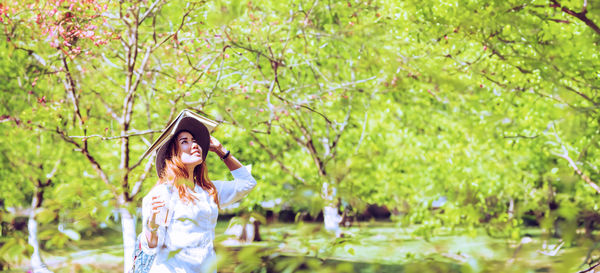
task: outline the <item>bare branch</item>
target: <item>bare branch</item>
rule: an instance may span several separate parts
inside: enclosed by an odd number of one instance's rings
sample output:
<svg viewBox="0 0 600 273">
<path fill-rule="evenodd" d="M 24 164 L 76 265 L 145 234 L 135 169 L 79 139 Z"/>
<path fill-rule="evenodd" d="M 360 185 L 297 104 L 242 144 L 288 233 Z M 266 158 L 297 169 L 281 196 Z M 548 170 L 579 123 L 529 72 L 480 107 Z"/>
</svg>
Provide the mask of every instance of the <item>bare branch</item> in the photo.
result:
<svg viewBox="0 0 600 273">
<path fill-rule="evenodd" d="M 129 172 L 136 168 L 136 167 L 140 165 L 144 158 L 143 157 L 141 158 L 134 164 L 130 167 L 128 168 L 127 172 Z"/>
<path fill-rule="evenodd" d="M 289 104 L 290 105 L 298 106 L 299 107 L 304 108 L 322 117 L 327 123 L 327 124 L 331 124 L 332 123 L 330 119 L 322 113 L 304 104 L 298 104 L 291 101 L 277 94 L 273 94 L 274 96 L 283 102 L 285 102 Z"/>
<path fill-rule="evenodd" d="M 298 119 L 290 116 L 292 120 L 303 136 L 306 140 L 304 143 L 304 145 L 308 150 L 314 162 L 318 168 L 319 174 L 322 176 L 326 176 L 325 164 L 323 160 L 319 155 L 317 150 L 314 144 L 313 137 L 309 131 L 299 118 Z"/>
<path fill-rule="evenodd" d="M 585 270 L 580 271 L 577 273 L 585 273 L 589 272 L 593 270 L 600 265 L 600 261 L 599 263 L 597 263 L 589 268 Z"/>
<path fill-rule="evenodd" d="M 117 115 L 112 108 L 103 98 L 103 97 L 100 93 L 95 91 L 96 90 L 90 90 L 95 94 L 96 94 L 98 98 L 102 103 L 107 111 L 118 123 L 123 123 L 122 118 Z"/>
<path fill-rule="evenodd" d="M 335 90 L 343 88 L 350 86 L 354 86 L 354 85 L 377 79 L 376 75 L 368 78 L 360 80 L 348 82 L 343 83 L 335 87 L 327 89 L 325 92 L 335 91 Z"/>
<path fill-rule="evenodd" d="M 135 92 L 135 91 L 139 85 L 140 82 L 143 77 L 143 73 L 145 72 L 145 68 L 151 54 L 151 50 L 149 46 L 146 51 L 145 55 L 136 74 L 136 79 L 130 90 L 127 91 L 131 92 Z"/>
<path fill-rule="evenodd" d="M 192 69 L 196 71 L 200 71 L 201 73 L 192 81 L 190 85 L 188 85 L 184 92 L 186 92 L 193 88 L 200 80 L 212 66 L 219 57 L 217 56 L 212 60 L 210 64 L 206 66 L 204 70 L 200 70 L 193 66 L 189 60 L 189 58 L 188 57 L 188 62 Z M 205 58 L 199 63 L 203 63 L 208 57 Z"/>
<path fill-rule="evenodd" d="M 252 48 L 244 45 L 239 44 L 232 40 L 230 42 L 232 46 L 238 48 L 243 49 L 249 52 L 257 54 L 257 56 L 261 56 L 264 57 L 272 63 L 276 63 L 278 66 L 285 67 L 285 65 L 279 61 L 258 50 Z"/>
<path fill-rule="evenodd" d="M 176 31 L 170 35 L 166 37 L 159 43 L 154 45 L 154 47 L 152 47 L 151 51 L 154 51 L 164 44 L 166 42 L 172 38 L 176 36 L 183 27 L 186 19 L 193 10 L 193 8 L 189 9 L 191 10 L 186 11 L 186 12 L 182 17 L 181 23 Z"/>
<path fill-rule="evenodd" d="M 250 136 L 256 141 L 263 151 L 267 152 L 272 160 L 278 163 L 282 169 L 284 171 L 289 174 L 297 180 L 304 184 L 306 184 L 306 180 L 296 174 L 286 166 L 286 164 L 282 161 L 282 157 L 279 155 L 277 155 L 258 138 L 254 133 L 250 133 Z M 235 119 L 230 112 L 226 112 L 229 116 L 233 122 L 232 121 L 233 125 L 236 125 L 245 129 L 248 131 L 247 129 L 242 127 Z"/>
<path fill-rule="evenodd" d="M 329 161 L 334 159 L 335 158 L 337 154 L 337 150 L 336 148 L 338 143 L 341 136 L 344 132 L 346 127 L 347 126 L 351 115 L 351 112 L 352 108 L 350 103 L 345 119 L 341 124 L 339 129 L 335 128 L 333 129 L 337 129 L 337 133 L 335 138 L 329 148 L 332 152 L 330 157 L 325 160 L 324 162 L 325 166 Z"/>
<path fill-rule="evenodd" d="M 516 139 L 520 138 L 529 139 L 534 139 L 538 137 L 539 137 L 539 135 L 531 136 L 526 136 L 518 134 L 516 135 L 507 136 L 509 135 L 503 135 L 503 138 L 510 139 Z"/>
<path fill-rule="evenodd" d="M 296 141 L 300 146 L 305 147 L 307 144 L 298 137 L 292 131 L 282 124 L 279 126 L 282 130 Z"/>
<path fill-rule="evenodd" d="M 159 2 L 160 4 L 161 0 L 156 0 L 156 1 L 151 4 L 151 5 L 141 17 L 139 20 L 139 24 L 142 24 L 144 20 L 145 20 L 158 4 Z"/>
<path fill-rule="evenodd" d="M 566 7 L 561 5 L 557 0 L 550 0 L 551 4 L 550 5 L 551 7 L 560 8 L 565 13 L 577 18 L 583 22 L 598 34 L 600 34 L 600 28 L 596 23 L 592 21 L 586 16 L 587 12 L 587 1 L 584 0 L 584 3 L 582 8 L 582 12 L 578 13 Z"/>
<path fill-rule="evenodd" d="M 158 129 L 151 129 L 149 130 L 139 131 L 135 130 L 131 130 L 126 133 L 129 133 L 125 135 L 106 137 L 107 136 L 97 135 L 77 136 L 67 136 L 70 138 L 78 138 L 87 139 L 97 137 L 101 138 L 103 140 L 108 140 L 125 138 L 134 136 L 138 136 L 150 134 L 155 133 L 162 132 L 162 130 Z"/>
<path fill-rule="evenodd" d="M 368 120 L 368 113 L 369 112 L 365 111 L 364 120 L 360 137 L 358 142 L 356 146 L 355 152 L 354 153 L 356 154 L 358 152 L 361 145 L 364 139 L 365 134 L 366 130 L 366 128 Z"/>
<path fill-rule="evenodd" d="M 66 133 L 57 127 L 55 131 L 61 138 L 67 142 L 72 144 L 76 147 L 78 151 L 82 153 L 91 164 L 94 169 L 100 177 L 103 182 L 107 185 L 109 189 L 113 192 L 114 196 L 118 196 L 118 195 L 114 188 L 110 183 L 107 175 L 105 174 L 100 165 L 92 155 L 88 152 L 86 145 L 83 146 L 78 143 L 65 134 Z"/>
<path fill-rule="evenodd" d="M 568 161 L 569 164 L 580 177 L 587 183 L 599 193 L 600 193 L 600 186 L 599 186 L 580 170 L 575 162 L 569 157 L 568 152 L 566 148 L 562 143 L 556 131 L 556 128 L 554 128 L 554 134 L 558 143 L 561 145 L 562 153 L 560 154 L 554 154 Z"/>
<path fill-rule="evenodd" d="M 64 81 L 65 88 L 68 93 L 73 105 L 75 113 L 79 120 L 80 125 L 83 125 L 84 123 L 83 119 L 80 112 L 78 99 L 75 90 L 75 83 L 70 72 L 67 61 L 66 60 L 66 56 L 63 56 L 62 59 L 63 66 L 65 70 L 65 75 L 66 79 Z"/>
<path fill-rule="evenodd" d="M 138 194 L 141 188 L 142 183 L 145 181 L 149 173 L 152 168 L 154 160 L 154 155 L 152 155 L 148 160 L 143 172 L 139 179 L 135 182 L 134 186 L 131 191 L 129 195 L 129 196 L 132 200 L 134 196 Z"/>
<path fill-rule="evenodd" d="M 46 175 L 46 182 L 40 185 L 44 187 L 51 185 L 52 179 L 56 173 L 58 169 L 58 167 L 62 161 L 63 160 L 59 158 L 56 162 L 51 172 Z"/>
</svg>

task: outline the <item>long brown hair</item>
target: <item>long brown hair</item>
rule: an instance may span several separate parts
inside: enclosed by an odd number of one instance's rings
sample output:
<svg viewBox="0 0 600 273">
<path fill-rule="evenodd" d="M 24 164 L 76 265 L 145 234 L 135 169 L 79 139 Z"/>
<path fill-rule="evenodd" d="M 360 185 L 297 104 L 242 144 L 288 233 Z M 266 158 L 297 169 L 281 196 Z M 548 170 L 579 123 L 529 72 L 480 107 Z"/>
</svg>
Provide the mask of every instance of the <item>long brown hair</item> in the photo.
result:
<svg viewBox="0 0 600 273">
<path fill-rule="evenodd" d="M 171 141 L 169 141 L 165 158 L 165 165 L 159 177 L 159 184 L 171 182 L 177 190 L 181 199 L 187 202 L 194 202 L 197 198 L 192 195 L 193 189 L 188 188 L 185 184 L 180 182 L 183 179 L 189 179 L 189 175 L 185 166 L 180 157 L 181 152 L 176 142 L 176 137 L 173 137 Z M 194 184 L 199 186 L 211 196 L 213 197 L 215 203 L 220 207 L 217 190 L 215 186 L 210 180 L 208 176 L 207 166 L 205 161 L 195 167 L 193 171 L 193 178 Z"/>
</svg>

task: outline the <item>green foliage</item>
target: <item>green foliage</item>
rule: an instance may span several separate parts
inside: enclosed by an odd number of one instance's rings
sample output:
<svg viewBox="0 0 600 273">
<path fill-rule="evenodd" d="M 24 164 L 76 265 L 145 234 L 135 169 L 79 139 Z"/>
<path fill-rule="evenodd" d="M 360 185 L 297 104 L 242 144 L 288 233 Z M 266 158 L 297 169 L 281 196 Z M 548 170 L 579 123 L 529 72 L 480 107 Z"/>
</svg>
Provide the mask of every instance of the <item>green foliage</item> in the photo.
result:
<svg viewBox="0 0 600 273">
<path fill-rule="evenodd" d="M 600 183 L 599 133 L 600 39 L 598 6 L 590 1 L 584 20 L 564 11 L 582 11 L 580 2 L 545 1 L 369 1 L 365 2 L 233 1 L 162 1 L 137 28 L 130 27 L 134 17 L 146 14 L 151 2 L 85 2 L 66 26 L 94 29 L 96 37 L 48 36 L 60 16 L 46 16 L 50 6 L 31 1 L 23 4 L 14 1 L 1 5 L 4 31 L 0 36 L 0 108 L 2 112 L 0 155 L 0 200 L 5 208 L 29 207 L 39 184 L 61 158 L 54 180 L 45 190 L 46 199 L 36 216 L 41 225 L 65 223 L 68 233 L 42 231 L 48 245 L 61 246 L 111 220 L 113 209 L 124 206 L 132 210 L 157 179 L 153 171 L 144 170 L 145 161 L 136 161 L 156 135 L 139 132 L 159 130 L 181 108 L 191 108 L 223 122 L 214 134 L 245 164 L 251 164 L 259 185 L 237 209 L 247 215 L 264 212 L 262 201 L 276 201 L 275 212 L 285 209 L 317 216 L 327 202 L 335 202 L 352 216 L 363 212 L 368 204 L 384 205 L 393 212 L 392 219 L 405 226 L 420 224 L 414 234 L 429 239 L 447 228 L 472 237 L 481 226 L 490 235 L 519 240 L 527 225 L 539 225 L 549 235 L 559 236 L 569 245 L 577 241 L 577 228 L 595 229 L 599 210 L 596 192 L 589 182 Z M 226 179 L 228 171 L 213 154 L 207 158 L 212 179 Z M 323 182 L 334 186 L 338 194 L 335 201 L 325 201 L 321 195 Z M 310 268 L 312 261 L 287 260 L 277 270 L 296 270 L 300 263 Z M 124 125 L 123 118 L 131 98 L 131 122 Z M 138 195 L 128 196 L 139 180 L 145 180 Z M 5 253 L 25 253 L 4 242 Z M 2 228 L 2 237 L 21 232 Z M 57 14 L 66 14 L 69 7 L 62 5 Z M 101 168 L 90 164 L 91 156 Z M 265 261 L 251 260 L 254 266 Z"/>
</svg>

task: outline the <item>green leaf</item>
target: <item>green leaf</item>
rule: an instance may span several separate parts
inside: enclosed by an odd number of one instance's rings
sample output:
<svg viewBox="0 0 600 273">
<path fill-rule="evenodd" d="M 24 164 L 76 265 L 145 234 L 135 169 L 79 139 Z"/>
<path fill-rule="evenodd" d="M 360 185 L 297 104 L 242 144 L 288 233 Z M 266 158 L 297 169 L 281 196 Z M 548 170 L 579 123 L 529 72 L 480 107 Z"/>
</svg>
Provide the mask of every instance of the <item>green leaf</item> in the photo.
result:
<svg viewBox="0 0 600 273">
<path fill-rule="evenodd" d="M 350 255 L 355 255 L 355 251 L 354 248 L 348 248 L 347 251 Z"/>
<path fill-rule="evenodd" d="M 178 250 L 170 251 L 168 255 L 167 260 L 170 259 L 179 253 L 182 249 L 176 249 Z"/>
</svg>

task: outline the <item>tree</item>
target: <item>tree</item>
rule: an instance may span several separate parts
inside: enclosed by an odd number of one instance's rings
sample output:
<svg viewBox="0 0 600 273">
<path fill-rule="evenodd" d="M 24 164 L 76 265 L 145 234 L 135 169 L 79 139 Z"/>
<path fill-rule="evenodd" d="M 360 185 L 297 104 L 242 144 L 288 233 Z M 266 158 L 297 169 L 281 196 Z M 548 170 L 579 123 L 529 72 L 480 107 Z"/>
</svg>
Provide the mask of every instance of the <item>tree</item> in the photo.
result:
<svg viewBox="0 0 600 273">
<path fill-rule="evenodd" d="M 252 2 L 242 9 L 233 3 L 225 8 L 224 20 L 208 22 L 213 25 L 223 25 L 222 29 L 215 30 L 225 54 L 223 61 L 227 69 L 218 83 L 226 94 L 215 95 L 212 101 L 228 111 L 213 113 L 234 125 L 242 128 L 244 133 L 250 134 L 251 142 L 266 153 L 262 158 L 281 168 L 292 180 L 273 175 L 270 180 L 280 181 L 275 187 L 280 189 L 291 185 L 299 191 L 303 188 L 311 189 L 313 195 L 323 191 L 322 199 L 316 205 L 325 211 L 326 227 L 337 230 L 339 198 L 347 198 L 334 195 L 348 170 L 329 173 L 332 169 L 341 165 L 352 157 L 353 153 L 339 152 L 360 144 L 360 137 L 364 130 L 365 112 L 369 112 L 369 102 L 378 92 L 377 85 L 384 81 L 376 75 L 379 68 L 375 61 L 378 49 L 366 40 L 377 27 L 376 7 L 372 4 L 345 9 L 346 4 L 338 3 L 329 7 L 315 2 L 311 5 L 294 4 L 290 12 L 277 4 L 271 5 L 261 2 Z M 359 19 L 357 13 L 361 13 L 361 24 L 354 26 Z"/>
<path fill-rule="evenodd" d="M 297 210 L 309 210 L 313 215 L 326 208 L 335 220 L 340 205 L 357 209 L 368 203 L 384 204 L 395 212 L 394 219 L 407 224 L 422 224 L 417 233 L 431 237 L 439 227 L 465 227 L 469 233 L 484 225 L 490 234 L 518 238 L 525 223 L 534 223 L 570 241 L 581 221 L 590 231 L 599 212 L 595 205 L 598 180 L 598 76 L 598 8 L 590 2 L 536 1 L 525 3 L 514 1 L 482 3 L 462 0 L 450 2 L 422 1 L 323 2 L 213 1 L 205 3 L 157 2 L 109 3 L 105 6 L 96 2 L 31 5 L 2 4 L 5 44 L 39 65 L 22 76 L 22 82 L 37 86 L 33 93 L 39 102 L 53 105 L 43 122 L 33 114 L 32 123 L 54 132 L 79 152 L 95 170 L 96 176 L 117 198 L 115 205 L 127 219 L 141 192 L 149 188 L 141 183 L 150 175 L 151 161 L 141 170 L 142 161 L 131 160 L 146 148 L 155 132 L 181 108 L 191 108 L 225 122 L 215 134 L 223 134 L 241 160 L 250 163 L 263 182 L 241 206 L 253 210 L 263 201 L 283 198 Z M 7 108 L 31 94 L 17 93 L 3 96 Z M 131 221 L 124 220 L 126 249 L 133 242 Z M 40 41 L 28 38 L 41 35 L 48 40 Z M 106 90 L 119 90 L 109 96 Z"/>
<path fill-rule="evenodd" d="M 10 21 L 7 25 L 11 26 L 13 31 L 5 33 L 7 40 L 16 48 L 27 51 L 37 59 L 44 74 L 52 74 L 51 80 L 58 79 L 62 81 L 64 89 L 48 84 L 44 98 L 48 102 L 60 101 L 60 105 L 48 113 L 57 121 L 37 125 L 53 132 L 79 152 L 95 171 L 97 178 L 103 182 L 116 199 L 115 205 L 121 216 L 125 253 L 125 270 L 131 267 L 131 260 L 135 238 L 135 223 L 130 211 L 139 192 L 151 169 L 153 160 L 149 159 L 142 171 L 136 171 L 137 167 L 142 165 L 142 159 L 132 160 L 132 144 L 138 155 L 143 152 L 143 144 L 137 137 L 157 132 L 158 128 L 152 128 L 153 121 L 151 111 L 170 112 L 171 119 L 178 106 L 178 102 L 186 93 L 175 94 L 173 104 L 152 105 L 151 100 L 165 92 L 156 92 L 158 76 L 169 73 L 156 55 L 169 56 L 171 52 L 169 43 L 178 46 L 177 36 L 182 27 L 189 23 L 188 14 L 201 5 L 197 3 L 186 3 L 183 11 L 174 15 L 181 21 L 177 28 L 171 28 L 172 14 L 161 13 L 164 8 L 180 7 L 183 3 L 173 2 L 168 5 L 161 1 L 151 2 L 113 3 L 66 1 L 53 1 L 46 3 L 33 3 L 22 6 L 11 5 Z M 33 41 L 28 44 L 22 35 L 45 35 L 49 41 Z M 111 153 L 99 152 L 108 150 L 119 151 L 120 160 L 115 163 Z M 121 90 L 113 96 L 106 96 L 106 89 Z M 144 130 L 134 130 L 134 125 L 141 127 L 148 127 Z M 34 25 L 29 16 L 37 19 Z M 120 45 L 120 51 L 112 51 Z M 134 115 L 138 111 L 147 114 Z M 160 20 L 163 15 L 168 20 Z M 161 124 L 169 121 L 161 119 Z M 119 140 L 118 146 L 113 140 Z"/>
</svg>

